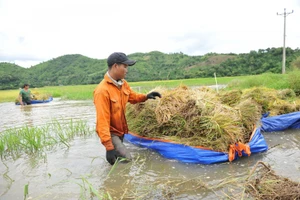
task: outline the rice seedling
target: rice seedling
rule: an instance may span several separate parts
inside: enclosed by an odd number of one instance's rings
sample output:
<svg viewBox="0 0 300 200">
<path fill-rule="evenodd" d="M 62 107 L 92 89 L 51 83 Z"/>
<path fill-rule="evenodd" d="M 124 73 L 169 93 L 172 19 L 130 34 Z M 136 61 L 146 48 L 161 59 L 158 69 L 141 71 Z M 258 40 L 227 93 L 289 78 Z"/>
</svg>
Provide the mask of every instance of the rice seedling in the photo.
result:
<svg viewBox="0 0 300 200">
<path fill-rule="evenodd" d="M 78 184 L 81 188 L 81 192 L 80 199 L 88 199 L 92 198 L 103 199 L 172 199 L 183 198 L 187 196 L 191 197 L 204 198 L 208 194 L 211 198 L 226 199 L 298 199 L 300 194 L 299 191 L 299 184 L 277 175 L 269 167 L 259 168 L 258 165 L 262 164 L 268 166 L 260 161 L 250 170 L 237 175 L 229 176 L 221 180 L 206 181 L 202 175 L 190 178 L 183 176 L 164 176 L 163 171 L 160 176 L 156 176 L 153 180 L 143 173 L 148 158 L 137 156 L 132 162 L 124 164 L 117 162 L 114 168 L 109 171 L 109 175 L 105 178 L 104 183 L 96 189 L 85 177 L 81 178 L 82 183 Z M 285 193 L 280 193 L 282 188 Z M 277 188 L 281 185 L 281 189 Z M 117 179 L 118 184 L 115 183 Z"/>
<path fill-rule="evenodd" d="M 5 162 L 2 162 L 6 169 L 2 176 L 7 180 L 8 184 L 8 185 L 2 194 L 0 194 L 0 196 L 1 196 L 10 190 L 11 187 L 13 182 L 15 181 L 8 175 L 9 171 L 9 168 Z"/>
<path fill-rule="evenodd" d="M 98 197 L 96 198 L 100 200 L 103 199 L 107 199 L 112 200 L 112 198 L 109 193 L 110 192 L 104 192 L 102 193 L 93 187 L 93 185 L 85 178 L 83 177 L 81 178 L 82 184 L 77 183 L 80 187 L 81 190 L 80 195 L 80 199 L 84 200 L 89 199 L 93 199 L 93 197 Z M 88 191 L 88 195 L 86 194 Z"/>
<path fill-rule="evenodd" d="M 42 153 L 43 151 L 52 149 L 55 145 L 60 144 L 64 144 L 68 148 L 70 143 L 67 143 L 76 136 L 87 136 L 93 133 L 88 125 L 83 121 L 79 121 L 73 122 L 72 119 L 69 123 L 61 122 L 56 120 L 49 124 L 44 125 L 39 127 L 32 127 L 26 126 L 19 128 L 14 128 L 8 129 L 2 132 L 0 136 L 0 154 L 2 159 L 7 156 L 11 156 L 15 159 L 19 157 L 22 153 L 29 154 L 33 154 Z"/>
<path fill-rule="evenodd" d="M 185 177 L 177 176 L 176 177 L 166 176 L 163 174 L 154 178 L 150 178 L 143 172 L 145 169 L 147 157 L 136 157 L 132 162 L 124 164 L 119 163 L 116 167 L 104 181 L 103 185 L 100 187 L 99 192 L 101 194 L 110 194 L 111 198 L 116 199 L 175 199 L 182 194 L 191 194 L 195 193 L 195 189 L 198 192 L 205 191 L 207 190 L 206 185 L 201 179 L 200 177 L 196 177 L 189 179 Z M 115 184 L 116 179 L 118 180 L 118 184 Z M 110 199 L 106 197 L 105 199 Z"/>
<path fill-rule="evenodd" d="M 24 200 L 26 200 L 27 195 L 28 197 L 29 191 L 29 183 L 25 185 L 24 188 Z"/>
</svg>

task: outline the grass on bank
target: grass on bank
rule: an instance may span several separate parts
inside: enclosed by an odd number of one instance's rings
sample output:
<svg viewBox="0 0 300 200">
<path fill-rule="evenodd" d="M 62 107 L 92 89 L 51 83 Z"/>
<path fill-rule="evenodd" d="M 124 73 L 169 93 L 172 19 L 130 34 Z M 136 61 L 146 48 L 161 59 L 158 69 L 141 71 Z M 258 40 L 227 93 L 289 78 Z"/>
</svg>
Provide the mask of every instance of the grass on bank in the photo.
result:
<svg viewBox="0 0 300 200">
<path fill-rule="evenodd" d="M 292 89 L 298 96 L 300 93 L 300 70 L 295 70 L 285 74 L 279 74 L 267 73 L 255 76 L 248 76 L 242 79 L 237 78 L 229 82 L 226 89 L 228 90 L 235 89 L 244 89 L 256 87 L 265 87 L 278 90 L 281 89 Z"/>
<path fill-rule="evenodd" d="M 40 88 L 30 88 L 32 92 L 37 91 L 42 94 L 51 94 L 53 98 L 58 98 L 74 100 L 89 100 L 93 99 L 93 92 L 97 84 L 93 84 L 91 85 L 83 85 L 61 86 L 48 86 Z M 129 83 L 133 90 L 141 93 L 145 93 L 154 88 L 158 86 L 163 86 L 169 88 L 177 87 L 182 84 L 188 86 L 212 85 L 216 84 L 214 78 L 198 78 L 196 79 L 169 80 L 161 81 L 154 81 L 132 82 Z M 0 90 L 0 102 L 13 102 L 19 93 L 19 88 L 14 90 Z M 222 77 L 218 78 L 218 84 L 227 84 L 233 80 L 238 79 L 243 79 L 248 76 L 242 76 L 240 77 Z"/>
<path fill-rule="evenodd" d="M 242 76 L 232 77 L 217 77 L 218 84 L 224 84 L 228 85 L 227 89 L 242 89 L 261 86 L 274 89 L 284 89 L 288 88 L 294 90 L 296 94 L 300 94 L 300 70 L 295 70 L 297 71 L 292 71 L 286 74 L 276 74 L 268 73 L 257 75 Z M 84 85 L 62 86 L 50 86 L 39 88 L 29 88 L 33 91 L 37 91 L 42 94 L 51 94 L 55 98 L 59 98 L 73 100 L 93 100 L 93 92 L 97 84 L 92 85 Z M 205 78 L 187 79 L 175 80 L 153 81 L 131 82 L 129 83 L 133 90 L 142 93 L 146 93 L 152 89 L 156 87 L 161 86 L 167 88 L 173 88 L 177 87 L 181 85 L 189 86 L 199 86 L 216 85 L 215 80 L 212 76 L 212 78 Z M 0 90 L 0 102 L 13 102 L 19 93 L 19 88 L 14 90 Z"/>
</svg>

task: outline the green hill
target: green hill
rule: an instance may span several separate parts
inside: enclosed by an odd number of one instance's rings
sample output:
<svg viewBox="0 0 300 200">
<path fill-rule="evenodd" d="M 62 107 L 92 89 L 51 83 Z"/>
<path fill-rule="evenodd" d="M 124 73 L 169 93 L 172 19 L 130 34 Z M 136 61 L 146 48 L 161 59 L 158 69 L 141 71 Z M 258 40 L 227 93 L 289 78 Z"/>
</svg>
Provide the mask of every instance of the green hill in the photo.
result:
<svg viewBox="0 0 300 200">
<path fill-rule="evenodd" d="M 281 73 L 282 59 L 282 48 L 269 48 L 264 50 L 252 51 L 246 54 L 221 54 L 211 53 L 201 56 L 189 56 L 182 53 L 173 53 L 167 54 L 156 51 L 145 53 L 136 53 L 128 55 L 129 58 L 138 61 L 135 65 L 129 68 L 129 72 L 126 79 L 131 82 L 135 81 L 158 80 L 179 79 L 205 77 L 212 77 L 215 72 L 219 76 L 232 76 L 258 74 L 268 72 L 277 73 Z M 24 83 L 29 83 L 32 87 L 36 87 L 56 85 L 73 85 L 96 84 L 100 82 L 107 70 L 106 59 L 94 59 L 78 54 L 73 55 L 64 55 L 39 64 L 27 69 L 21 67 L 14 64 L 6 63 L 0 63 L 0 70 L 1 84 L 0 89 L 12 89 L 20 87 Z M 286 67 L 287 71 L 293 67 L 299 67 L 300 59 L 300 49 L 296 49 L 286 48 Z"/>
<path fill-rule="evenodd" d="M 22 84 L 24 84 L 23 81 L 26 76 L 28 70 L 24 68 L 14 64 L 10 63 L 9 63 L 4 62 L 0 63 L 0 89 L 6 89 L 17 88 L 21 87 Z"/>
<path fill-rule="evenodd" d="M 69 85 L 88 84 L 97 83 L 103 76 L 107 69 L 105 60 L 92 59 L 78 54 L 73 55 L 65 55 L 31 67 L 30 70 L 32 77 L 30 80 L 33 81 L 32 84 L 37 84 L 41 86 L 50 85 Z M 31 79 L 34 77 L 36 79 Z"/>
</svg>

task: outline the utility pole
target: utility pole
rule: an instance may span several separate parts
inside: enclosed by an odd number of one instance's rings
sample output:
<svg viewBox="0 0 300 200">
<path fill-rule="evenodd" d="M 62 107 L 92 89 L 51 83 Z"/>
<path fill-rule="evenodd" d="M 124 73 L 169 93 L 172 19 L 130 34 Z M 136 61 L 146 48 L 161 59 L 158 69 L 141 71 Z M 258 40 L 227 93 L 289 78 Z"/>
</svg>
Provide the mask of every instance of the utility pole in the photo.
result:
<svg viewBox="0 0 300 200">
<path fill-rule="evenodd" d="M 287 13 L 286 10 L 286 8 L 284 8 L 284 13 L 278 14 L 278 13 L 277 11 L 277 15 L 283 15 L 284 17 L 284 27 L 283 42 L 283 52 L 282 67 L 282 74 L 285 74 L 285 70 L 286 54 L 285 45 L 286 29 L 286 16 L 293 13 L 293 9 L 292 12 Z"/>
</svg>

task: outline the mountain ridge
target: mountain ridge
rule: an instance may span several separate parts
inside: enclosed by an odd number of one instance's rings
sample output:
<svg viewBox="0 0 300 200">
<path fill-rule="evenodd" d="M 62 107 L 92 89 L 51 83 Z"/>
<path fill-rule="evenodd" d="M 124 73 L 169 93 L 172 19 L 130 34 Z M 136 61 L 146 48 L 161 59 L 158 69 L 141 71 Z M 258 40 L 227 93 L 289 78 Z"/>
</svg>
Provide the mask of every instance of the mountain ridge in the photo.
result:
<svg viewBox="0 0 300 200">
<path fill-rule="evenodd" d="M 277 73 L 281 73 L 282 59 L 282 48 L 269 48 L 264 50 L 260 49 L 257 51 L 250 51 L 249 53 L 237 54 L 232 53 L 226 54 L 209 53 L 202 56 L 191 56 L 181 53 L 170 53 L 168 54 L 157 51 L 153 51 L 146 53 L 135 53 L 127 55 L 129 58 L 138 61 L 135 65 L 130 67 L 127 75 L 126 80 L 132 82 L 139 81 L 162 80 L 208 77 L 212 77 L 215 72 L 220 76 L 232 76 L 258 74 L 268 72 Z M 98 59 L 92 58 L 79 54 L 68 54 L 40 63 L 29 68 L 24 68 L 15 64 L 4 62 L 0 63 L 0 89 L 9 89 L 18 88 L 25 83 L 29 83 L 32 86 L 37 87 L 57 85 L 72 85 L 95 84 L 99 83 L 102 79 L 107 70 L 106 59 Z M 287 54 L 286 64 L 287 70 L 293 67 L 296 60 L 300 60 L 300 51 L 298 48 L 294 50 L 290 48 L 286 48 L 286 56 Z"/>
</svg>

